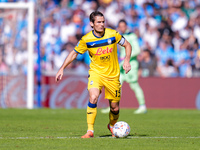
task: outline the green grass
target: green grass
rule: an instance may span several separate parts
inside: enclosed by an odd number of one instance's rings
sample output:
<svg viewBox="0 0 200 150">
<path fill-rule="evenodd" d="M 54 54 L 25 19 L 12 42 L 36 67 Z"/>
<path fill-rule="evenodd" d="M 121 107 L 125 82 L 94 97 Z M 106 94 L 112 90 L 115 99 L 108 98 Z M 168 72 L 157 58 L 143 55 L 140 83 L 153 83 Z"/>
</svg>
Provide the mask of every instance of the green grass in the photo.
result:
<svg viewBox="0 0 200 150">
<path fill-rule="evenodd" d="M 85 134 L 87 129 L 86 118 L 86 110 L 82 109 L 36 109 L 32 110 L 20 109 L 0 109 L 0 150 L 7 150 L 18 149 L 29 150 L 72 149 L 93 149 L 97 150 L 108 149 L 120 149 L 127 150 L 125 149 L 144 150 L 200 150 L 200 111 L 196 110 L 164 110 L 154 109 L 148 110 L 148 114 L 138 115 L 133 114 L 134 109 L 121 109 L 119 121 L 125 121 L 131 126 L 131 132 L 129 137 L 124 139 L 111 138 L 110 133 L 106 126 L 108 122 L 108 114 L 101 114 L 99 110 L 97 116 L 95 126 L 95 138 L 89 139 L 81 139 L 80 137 Z M 57 138 L 59 137 L 65 137 L 63 138 Z"/>
</svg>

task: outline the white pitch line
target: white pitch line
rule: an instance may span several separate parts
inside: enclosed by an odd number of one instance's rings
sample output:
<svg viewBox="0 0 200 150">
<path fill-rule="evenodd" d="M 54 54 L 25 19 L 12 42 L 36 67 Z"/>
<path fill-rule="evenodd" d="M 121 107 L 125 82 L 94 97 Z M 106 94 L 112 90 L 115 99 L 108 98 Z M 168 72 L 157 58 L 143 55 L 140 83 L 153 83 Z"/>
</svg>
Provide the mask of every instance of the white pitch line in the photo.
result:
<svg viewBox="0 0 200 150">
<path fill-rule="evenodd" d="M 78 139 L 82 137 L 80 137 L 0 137 L 0 139 Z M 196 139 L 200 138 L 200 137 L 142 137 L 134 136 L 136 137 L 132 136 L 128 136 L 127 138 L 136 139 L 172 139 L 177 138 L 175 139 L 187 138 L 191 138 Z M 108 137 L 95 137 L 98 138 L 114 138 L 110 136 Z"/>
<path fill-rule="evenodd" d="M 135 136 L 137 137 L 129 136 L 126 138 L 137 139 L 160 139 L 158 138 L 163 139 L 168 139 L 173 138 L 171 139 L 176 138 L 200 138 L 200 137 L 141 137 Z M 99 138 L 114 138 L 110 136 L 111 137 L 96 137 Z"/>
<path fill-rule="evenodd" d="M 146 139 L 151 138 L 156 138 L 154 139 L 159 138 L 200 138 L 200 137 L 126 137 L 129 138 L 148 138 Z"/>
</svg>

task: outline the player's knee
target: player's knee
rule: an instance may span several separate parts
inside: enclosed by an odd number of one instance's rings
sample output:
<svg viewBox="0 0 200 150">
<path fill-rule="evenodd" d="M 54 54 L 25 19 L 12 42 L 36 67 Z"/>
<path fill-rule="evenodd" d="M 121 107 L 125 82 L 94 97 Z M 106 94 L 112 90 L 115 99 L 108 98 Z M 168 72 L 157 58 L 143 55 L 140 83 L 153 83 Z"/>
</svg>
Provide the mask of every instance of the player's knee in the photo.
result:
<svg viewBox="0 0 200 150">
<path fill-rule="evenodd" d="M 90 96 L 90 103 L 95 104 L 97 103 L 98 97 L 98 96 L 93 94 L 91 95 Z"/>
<path fill-rule="evenodd" d="M 110 108 L 111 112 L 114 114 L 118 114 L 119 112 L 119 107 L 114 107 L 116 108 Z"/>
</svg>

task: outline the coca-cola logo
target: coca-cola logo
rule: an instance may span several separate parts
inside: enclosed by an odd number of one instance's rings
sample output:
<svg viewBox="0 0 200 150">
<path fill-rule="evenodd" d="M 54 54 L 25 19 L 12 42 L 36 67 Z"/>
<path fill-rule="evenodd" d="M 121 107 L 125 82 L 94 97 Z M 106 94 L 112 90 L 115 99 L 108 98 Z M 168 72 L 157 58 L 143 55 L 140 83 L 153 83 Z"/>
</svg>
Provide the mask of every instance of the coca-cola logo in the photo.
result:
<svg viewBox="0 0 200 150">
<path fill-rule="evenodd" d="M 49 106 L 51 108 L 86 108 L 88 104 L 89 98 L 89 94 L 87 89 L 88 79 L 86 76 L 78 76 L 70 77 L 72 76 L 68 77 L 64 77 L 62 81 L 57 84 L 54 81 L 55 85 L 53 86 L 52 85 L 50 86 L 54 88 L 49 92 L 51 93 L 50 97 Z M 97 104 L 99 108 L 102 107 L 107 107 L 108 105 L 108 101 L 104 99 L 104 92 L 99 96 L 98 100 L 98 104 Z"/>
<path fill-rule="evenodd" d="M 48 80 L 46 81 L 42 80 L 41 90 L 40 93 L 40 97 L 42 104 L 43 107 L 58 108 L 86 108 L 88 103 L 89 97 L 88 91 L 87 88 L 87 84 L 88 80 L 86 76 L 73 76 L 63 77 L 62 81 L 58 83 L 55 83 L 54 78 L 55 77 L 46 77 L 42 77 Z M 11 107 L 26 108 L 27 104 L 27 87 L 26 89 L 27 84 L 26 77 L 10 77 L 10 76 L 0 80 L 4 82 L 2 87 L 2 85 L 1 84 L 0 95 L 0 107 L 4 108 Z M 34 107 L 37 107 L 38 92 L 37 81 L 35 81 L 34 88 Z M 108 103 L 101 95 L 99 96 L 98 105 L 100 107 L 107 107 Z"/>
<path fill-rule="evenodd" d="M 50 107 L 53 108 L 59 107 L 72 108 L 81 108 L 86 107 L 89 99 L 87 87 L 87 78 L 84 78 L 70 77 L 61 81 L 54 89 L 54 90 L 51 95 L 50 100 Z"/>
<path fill-rule="evenodd" d="M 3 88 L 1 91 L 0 96 L 0 105 L 2 108 L 13 107 L 26 107 L 26 98 L 27 96 L 26 79 L 25 79 L 20 76 L 21 77 L 6 77 L 2 80 L 4 81 Z"/>
</svg>

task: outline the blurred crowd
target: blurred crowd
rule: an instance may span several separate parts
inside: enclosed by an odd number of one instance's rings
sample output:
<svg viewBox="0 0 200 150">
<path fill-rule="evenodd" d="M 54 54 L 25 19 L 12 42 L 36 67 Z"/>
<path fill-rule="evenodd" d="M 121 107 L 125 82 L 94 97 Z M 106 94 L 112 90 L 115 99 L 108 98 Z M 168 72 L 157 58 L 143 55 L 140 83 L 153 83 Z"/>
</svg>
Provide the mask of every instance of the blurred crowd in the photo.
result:
<svg viewBox="0 0 200 150">
<path fill-rule="evenodd" d="M 92 11 L 97 10 L 101 11 L 105 15 L 106 23 L 106 27 L 112 28 L 117 30 L 117 24 L 120 19 L 125 19 L 128 24 L 129 30 L 133 32 L 137 35 L 139 44 L 141 49 L 141 53 L 138 57 L 139 65 L 139 74 L 143 77 L 155 76 L 162 77 L 200 77 L 200 0 L 39 0 L 29 0 L 35 2 L 35 40 L 34 57 L 35 63 L 34 68 L 36 72 L 38 68 L 37 35 L 37 29 L 38 18 L 41 18 L 40 31 L 40 42 L 41 70 L 44 72 L 56 72 L 62 64 L 67 55 L 72 51 L 82 36 L 93 29 L 89 26 L 89 16 Z M 27 12 L 4 9 L 0 9 L 0 74 L 12 74 L 27 73 Z M 87 71 L 89 67 L 90 61 L 88 53 L 82 55 L 78 55 L 77 59 L 67 68 L 79 73 Z M 2 2 L 28 2 L 28 0 L 0 0 Z"/>
</svg>

